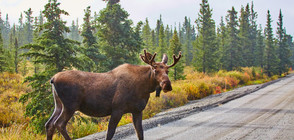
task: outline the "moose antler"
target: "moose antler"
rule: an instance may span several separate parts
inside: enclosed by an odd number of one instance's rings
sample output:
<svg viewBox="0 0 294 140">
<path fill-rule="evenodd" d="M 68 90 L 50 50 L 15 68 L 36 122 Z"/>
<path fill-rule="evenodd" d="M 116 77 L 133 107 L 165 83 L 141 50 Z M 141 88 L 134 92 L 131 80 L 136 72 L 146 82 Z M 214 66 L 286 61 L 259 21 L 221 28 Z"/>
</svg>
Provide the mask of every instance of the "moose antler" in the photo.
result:
<svg viewBox="0 0 294 140">
<path fill-rule="evenodd" d="M 153 66 L 155 56 L 156 56 L 156 53 L 154 53 L 154 55 L 153 55 L 149 53 L 144 49 L 144 56 L 140 54 L 140 56 L 142 60 L 143 61 L 148 64 L 152 66 Z"/>
<path fill-rule="evenodd" d="M 180 59 L 182 55 L 181 56 L 181 51 L 180 51 L 178 56 L 177 58 L 175 54 L 173 54 L 173 58 L 174 60 L 173 64 L 168 66 L 168 68 L 170 68 L 174 66 L 176 63 L 177 65 L 177 63 Z"/>
</svg>

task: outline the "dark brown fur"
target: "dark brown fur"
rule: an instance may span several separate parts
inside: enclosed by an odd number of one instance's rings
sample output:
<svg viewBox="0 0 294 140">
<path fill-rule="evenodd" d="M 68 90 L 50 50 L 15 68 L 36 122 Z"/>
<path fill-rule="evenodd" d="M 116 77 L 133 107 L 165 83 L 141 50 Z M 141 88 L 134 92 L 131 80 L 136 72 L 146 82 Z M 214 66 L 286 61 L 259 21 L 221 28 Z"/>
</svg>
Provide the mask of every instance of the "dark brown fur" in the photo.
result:
<svg viewBox="0 0 294 140">
<path fill-rule="evenodd" d="M 55 110 L 51 117 L 46 124 L 47 139 L 52 139 L 55 128 L 58 129 L 65 139 L 70 139 L 66 130 L 66 124 L 73 115 L 75 111 L 79 111 L 89 116 L 100 117 L 111 115 L 106 139 L 111 139 L 115 132 L 116 127 L 123 114 L 128 113 L 132 113 L 133 117 L 133 122 L 139 139 L 143 139 L 142 118 L 142 113 L 148 101 L 151 92 L 161 88 L 164 92 L 171 91 L 172 89 L 170 81 L 167 74 L 169 68 L 166 64 L 167 61 L 163 61 L 159 63 L 153 63 L 149 66 L 139 66 L 128 64 L 121 65 L 109 72 L 105 73 L 94 73 L 71 70 L 73 71 L 66 71 L 57 73 L 51 80 L 55 104 Z"/>
</svg>

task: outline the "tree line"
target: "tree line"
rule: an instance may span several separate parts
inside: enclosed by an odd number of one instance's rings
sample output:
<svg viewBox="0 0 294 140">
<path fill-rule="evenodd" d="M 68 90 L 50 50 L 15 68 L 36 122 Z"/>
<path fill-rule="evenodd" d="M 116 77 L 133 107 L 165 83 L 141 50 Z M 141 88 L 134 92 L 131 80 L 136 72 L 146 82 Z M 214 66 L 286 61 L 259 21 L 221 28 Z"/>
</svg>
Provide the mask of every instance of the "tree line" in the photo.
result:
<svg viewBox="0 0 294 140">
<path fill-rule="evenodd" d="M 189 17 L 184 17 L 184 22 L 174 26 L 164 24 L 161 17 L 156 21 L 156 27 L 152 29 L 147 18 L 144 22 L 139 22 L 134 26 L 132 20 L 128 19 L 129 14 L 121 6 L 118 0 L 102 0 L 107 2 L 107 7 L 91 16 L 91 8 L 87 7 L 84 11 L 83 23 L 80 26 L 78 20 L 72 22 L 70 27 L 66 26 L 66 22 L 62 20 L 61 15 L 69 15 L 67 12 L 59 8 L 60 4 L 57 0 L 49 0 L 38 17 L 32 17 L 32 12 L 31 8 L 21 13 L 18 24 L 10 25 L 8 15 L 4 21 L 0 13 L 0 71 L 18 72 L 22 71 L 22 74 L 26 75 L 27 68 L 26 64 L 29 62 L 34 66 L 34 74 L 25 79 L 32 86 L 33 91 L 22 96 L 20 100 L 24 103 L 27 103 L 26 110 L 26 115 L 31 117 L 33 126 L 37 128 L 36 131 L 44 130 L 43 126 L 53 110 L 53 99 L 52 95 L 49 91 L 50 87 L 48 80 L 56 73 L 65 70 L 74 68 L 85 71 L 94 72 L 103 72 L 108 71 L 123 63 L 140 64 L 139 55 L 144 47 L 153 53 L 158 52 L 157 62 L 165 52 L 170 56 L 182 51 L 183 57 L 179 63 L 171 70 L 169 75 L 175 80 L 180 79 L 184 79 L 183 70 L 184 66 L 191 66 L 200 71 L 206 73 L 214 72 L 220 70 L 237 70 L 243 67 L 260 67 L 270 76 L 287 72 L 292 65 L 294 58 L 292 54 L 294 48 L 292 36 L 286 33 L 286 29 L 283 25 L 283 17 L 281 9 L 277 23 L 278 27 L 275 34 L 272 27 L 272 22 L 270 11 L 268 11 L 266 25 L 264 29 L 256 23 L 258 14 L 254 10 L 254 4 L 243 6 L 238 14 L 234 7 L 228 10 L 227 15 L 221 18 L 220 25 L 216 26 L 212 16 L 213 12 L 207 0 L 202 0 L 200 6 L 200 10 L 195 21 L 191 21 Z"/>
</svg>

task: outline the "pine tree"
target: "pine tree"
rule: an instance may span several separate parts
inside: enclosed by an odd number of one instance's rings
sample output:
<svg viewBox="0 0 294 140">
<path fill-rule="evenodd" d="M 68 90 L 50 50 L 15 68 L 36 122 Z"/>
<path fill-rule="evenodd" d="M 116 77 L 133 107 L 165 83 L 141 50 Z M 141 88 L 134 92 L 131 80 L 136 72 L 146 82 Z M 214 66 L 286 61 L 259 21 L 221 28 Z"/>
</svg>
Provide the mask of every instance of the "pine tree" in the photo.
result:
<svg viewBox="0 0 294 140">
<path fill-rule="evenodd" d="M 211 10 L 207 0 L 202 0 L 202 3 L 199 5 L 201 6 L 198 19 L 196 21 L 198 27 L 199 35 L 198 40 L 199 38 L 199 43 L 195 55 L 197 56 L 196 63 L 196 68 L 201 71 L 205 73 L 208 72 L 212 72 L 218 69 L 216 61 L 217 62 L 218 56 L 217 58 L 218 49 L 216 41 L 215 24 L 214 20 L 212 18 L 212 10 Z"/>
<path fill-rule="evenodd" d="M 44 65 L 44 71 L 37 73 L 32 76 L 27 77 L 25 81 L 28 81 L 33 89 L 32 92 L 22 95 L 21 99 L 22 103 L 27 102 L 25 115 L 31 117 L 31 121 L 30 125 L 35 127 L 36 132 L 40 132 L 44 129 L 44 125 L 53 110 L 53 99 L 52 95 L 50 91 L 50 87 L 49 81 L 52 76 L 56 73 L 66 68 L 68 69 L 73 66 L 77 68 L 81 68 L 80 63 L 80 59 L 76 56 L 79 56 L 78 51 L 78 42 L 64 38 L 63 33 L 69 32 L 69 28 L 65 24 L 66 22 L 61 20 L 61 15 L 69 15 L 66 11 L 59 9 L 60 4 L 55 0 L 49 0 L 45 7 L 43 11 L 44 16 L 47 22 L 42 25 L 43 33 L 38 39 L 38 44 L 29 44 L 22 47 L 22 48 L 29 49 L 29 51 L 23 55 L 32 58 L 34 63 L 39 63 Z"/>
<path fill-rule="evenodd" d="M 291 64 L 289 59 L 291 55 L 290 53 L 290 49 L 288 44 L 287 43 L 286 32 L 283 26 L 283 17 L 281 9 L 279 15 L 279 16 L 277 24 L 278 25 L 277 30 L 277 45 L 278 47 L 277 51 L 277 55 L 279 59 L 279 60 L 278 68 L 280 76 L 283 73 L 288 72 L 288 69 Z"/>
<path fill-rule="evenodd" d="M 265 39 L 266 37 L 265 44 L 265 59 L 264 57 L 265 70 L 268 76 L 273 76 L 271 75 L 277 74 L 277 69 L 278 59 L 276 55 L 276 50 L 274 44 L 273 30 L 271 24 L 272 21 L 269 9 L 267 12 L 267 19 L 265 31 Z"/>
<path fill-rule="evenodd" d="M 171 69 L 169 74 L 173 79 L 174 80 L 185 79 L 185 75 L 183 75 L 184 71 L 184 62 L 185 61 L 181 60 L 172 68 Z M 169 54 L 169 56 L 172 56 L 174 54 L 178 54 L 181 49 L 181 44 L 178 37 L 178 34 L 175 28 L 174 33 L 172 39 L 170 41 L 170 46 L 168 50 Z M 172 61 L 172 59 L 169 60 Z"/>
</svg>

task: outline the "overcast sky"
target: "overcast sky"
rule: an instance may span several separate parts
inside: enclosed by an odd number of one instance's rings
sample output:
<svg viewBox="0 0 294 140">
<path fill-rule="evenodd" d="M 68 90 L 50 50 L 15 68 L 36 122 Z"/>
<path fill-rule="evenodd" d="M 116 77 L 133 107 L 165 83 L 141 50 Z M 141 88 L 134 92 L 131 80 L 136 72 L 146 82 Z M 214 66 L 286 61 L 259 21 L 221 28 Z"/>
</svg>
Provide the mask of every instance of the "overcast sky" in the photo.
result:
<svg viewBox="0 0 294 140">
<path fill-rule="evenodd" d="M 121 0 L 121 4 L 124 9 L 131 15 L 128 17 L 136 23 L 139 21 L 144 21 L 147 17 L 152 28 L 154 28 L 157 20 L 161 13 L 163 22 L 165 25 L 168 24 L 173 26 L 173 28 L 176 23 L 177 27 L 179 22 L 183 22 L 185 16 L 189 17 L 195 26 L 194 21 L 198 16 L 201 0 L 131 0 Z M 253 0 L 255 10 L 258 14 L 257 22 L 264 27 L 266 22 L 266 16 L 267 10 L 270 10 L 273 19 L 272 25 L 274 29 L 274 34 L 276 31 L 276 27 L 279 11 L 281 9 L 284 16 L 284 27 L 286 27 L 288 34 L 294 35 L 294 0 Z M 20 13 L 29 9 L 32 8 L 33 16 L 39 16 L 39 11 L 44 9 L 44 5 L 49 1 L 47 0 L 0 0 L 0 10 L 2 13 L 2 19 L 6 20 L 5 19 L 6 14 L 10 15 L 9 16 L 9 22 L 12 24 L 18 22 L 18 18 L 20 17 Z M 84 15 L 84 10 L 87 6 L 91 6 L 92 12 L 96 11 L 97 12 L 105 7 L 106 3 L 101 0 L 58 0 L 61 4 L 61 8 L 68 12 L 70 16 L 63 17 L 63 19 L 68 21 L 68 25 L 70 25 L 72 20 L 79 18 L 79 23 L 82 24 L 82 19 Z M 210 5 L 213 10 L 213 18 L 218 26 L 221 16 L 226 16 L 228 11 L 233 5 L 238 12 L 238 17 L 240 14 L 239 12 L 242 4 L 244 7 L 247 3 L 251 4 L 252 0 L 208 0 Z"/>
</svg>

